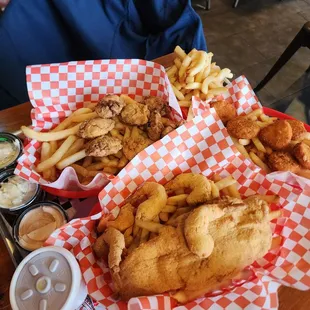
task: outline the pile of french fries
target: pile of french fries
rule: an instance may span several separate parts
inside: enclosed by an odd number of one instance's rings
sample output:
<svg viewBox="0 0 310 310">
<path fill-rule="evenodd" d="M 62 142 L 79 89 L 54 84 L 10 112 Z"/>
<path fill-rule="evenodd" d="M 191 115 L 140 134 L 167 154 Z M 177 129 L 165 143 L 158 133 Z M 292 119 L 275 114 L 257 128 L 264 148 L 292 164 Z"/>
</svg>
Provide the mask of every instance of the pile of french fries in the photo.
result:
<svg viewBox="0 0 310 310">
<path fill-rule="evenodd" d="M 87 156 L 85 149 L 86 145 L 90 140 L 84 139 L 78 136 L 79 129 L 82 122 L 99 117 L 94 111 L 97 103 L 85 103 L 83 108 L 78 109 L 65 119 L 56 127 L 48 132 L 37 132 L 30 128 L 25 126 L 21 127 L 22 132 L 29 138 L 42 142 L 41 155 L 35 170 L 42 175 L 45 180 L 53 182 L 57 179 L 63 169 L 67 167 L 72 167 L 76 172 L 82 185 L 86 185 L 90 183 L 97 174 L 102 172 L 115 175 L 123 168 L 124 168 L 131 158 L 127 158 L 122 149 L 113 155 L 101 157 Z M 129 138 L 132 141 L 139 141 L 143 138 L 146 139 L 147 135 L 141 127 L 129 125 L 122 122 L 119 116 L 114 117 L 115 126 L 107 135 L 117 138 L 122 141 Z M 136 101 L 126 95 L 120 95 L 126 104 L 130 104 Z M 165 126 L 169 126 L 171 122 L 168 118 L 162 117 L 162 122 Z M 139 147 L 132 150 L 134 157 L 139 151 Z"/>
<path fill-rule="evenodd" d="M 222 69 L 213 62 L 212 61 L 213 54 L 211 52 L 199 51 L 194 49 L 186 55 L 185 51 L 179 46 L 177 46 L 174 51 L 176 55 L 173 65 L 165 70 L 171 83 L 174 92 L 178 100 L 179 105 L 182 107 L 191 107 L 191 99 L 193 95 L 204 100 L 210 99 L 216 96 L 227 92 L 227 88 L 224 87 L 224 83 L 229 83 L 229 79 L 233 77 L 230 69 L 226 68 Z"/>
<path fill-rule="evenodd" d="M 250 140 L 248 139 L 237 139 L 232 137 L 233 142 L 241 154 L 248 159 L 252 160 L 254 164 L 258 166 L 268 173 L 272 172 L 268 165 L 267 158 L 274 150 L 268 146 L 265 145 L 256 137 Z M 270 117 L 263 113 L 263 109 L 260 108 L 255 110 L 244 116 L 245 117 L 254 121 L 262 128 L 267 126 L 271 124 L 279 118 L 275 117 Z M 297 174 L 310 179 L 310 170 L 301 169 Z M 307 143 L 310 147 L 310 134 L 306 135 L 302 142 Z M 293 145 L 301 141 L 296 141 L 291 141 L 292 146 Z"/>
<path fill-rule="evenodd" d="M 188 195 L 184 189 L 179 189 L 174 192 L 174 194 L 167 199 L 167 204 L 158 216 L 152 221 L 146 221 L 135 218 L 134 224 L 124 231 L 125 245 L 129 254 L 142 243 L 151 239 L 158 235 L 159 231 L 164 225 L 168 225 L 176 227 L 180 221 L 184 218 L 184 215 L 193 210 L 194 207 L 187 204 L 186 199 Z M 238 191 L 236 185 L 236 180 L 231 176 L 223 178 L 216 174 L 213 176 L 212 191 L 212 200 L 223 196 L 227 196 L 241 199 L 240 193 Z M 265 201 L 270 204 L 279 202 L 279 197 L 275 195 L 254 195 L 257 197 Z M 281 216 L 281 210 L 270 212 L 270 220 Z M 107 224 L 108 225 L 106 221 L 101 221 L 98 227 L 98 231 L 102 232 Z M 274 240 L 273 246 L 281 244 L 279 239 L 276 243 Z M 109 221 L 110 217 L 105 220 Z M 111 226 L 113 227 L 111 222 Z"/>
</svg>

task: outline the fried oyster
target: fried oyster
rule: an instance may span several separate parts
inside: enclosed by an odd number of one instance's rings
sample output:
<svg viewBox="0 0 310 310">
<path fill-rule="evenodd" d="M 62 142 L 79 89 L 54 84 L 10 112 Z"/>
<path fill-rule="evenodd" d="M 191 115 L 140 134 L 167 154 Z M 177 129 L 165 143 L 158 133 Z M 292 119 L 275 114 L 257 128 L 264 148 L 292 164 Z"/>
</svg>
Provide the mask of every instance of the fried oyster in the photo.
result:
<svg viewBox="0 0 310 310">
<path fill-rule="evenodd" d="M 137 102 L 135 103 L 131 103 L 126 105 L 123 109 L 121 113 L 121 117 L 124 123 L 131 125 L 138 125 L 138 126 L 146 124 L 150 115 L 150 112 L 147 106 L 143 104 Z"/>
<path fill-rule="evenodd" d="M 79 136 L 86 139 L 90 139 L 98 137 L 106 134 L 112 130 L 114 128 L 115 124 L 114 120 L 110 119 L 108 119 L 98 118 L 100 117 L 84 121 L 80 126 L 78 133 Z"/>
<path fill-rule="evenodd" d="M 95 108 L 95 113 L 102 118 L 111 118 L 120 114 L 122 110 L 125 105 L 125 103 L 122 98 L 121 98 L 117 95 L 106 95 L 105 97 L 100 100 Z"/>
<path fill-rule="evenodd" d="M 120 150 L 122 149 L 122 145 L 121 141 L 117 138 L 108 136 L 107 135 L 105 136 L 101 136 L 89 142 L 86 147 L 86 152 L 87 156 L 92 156 L 101 157 L 115 154 Z"/>
</svg>

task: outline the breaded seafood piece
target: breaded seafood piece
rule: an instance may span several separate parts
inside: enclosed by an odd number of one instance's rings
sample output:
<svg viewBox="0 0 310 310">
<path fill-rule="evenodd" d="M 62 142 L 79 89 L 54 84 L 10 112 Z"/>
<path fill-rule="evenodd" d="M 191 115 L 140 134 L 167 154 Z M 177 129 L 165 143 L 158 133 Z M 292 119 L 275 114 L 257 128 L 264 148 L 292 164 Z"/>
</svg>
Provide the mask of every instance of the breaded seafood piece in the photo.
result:
<svg viewBox="0 0 310 310">
<path fill-rule="evenodd" d="M 307 132 L 305 128 L 303 123 L 301 121 L 297 120 L 287 120 L 287 121 L 290 125 L 292 129 L 292 140 L 294 141 L 302 139 L 304 134 Z"/>
<path fill-rule="evenodd" d="M 228 122 L 230 120 L 236 117 L 236 114 L 237 116 L 236 110 L 233 104 L 226 101 L 227 100 L 223 100 L 221 101 L 216 101 L 218 102 L 211 103 L 211 107 L 215 108 L 216 111 L 219 117 L 223 122 L 224 124 Z"/>
<path fill-rule="evenodd" d="M 290 153 L 286 152 L 276 151 L 269 155 L 268 160 L 269 167 L 274 171 L 286 171 L 297 172 L 299 169 L 299 165 L 296 160 L 292 157 Z"/>
<path fill-rule="evenodd" d="M 131 103 L 126 105 L 123 109 L 121 113 L 121 117 L 124 123 L 131 125 L 139 125 L 137 126 L 143 125 L 147 123 L 150 115 L 150 112 L 147 106 L 143 104 L 136 102 L 138 103 Z"/>
<path fill-rule="evenodd" d="M 122 98 L 121 98 L 117 95 L 110 95 L 112 94 L 106 96 L 100 100 L 95 108 L 95 112 L 102 118 L 111 118 L 115 116 L 120 114 L 122 110 L 125 105 L 125 103 Z"/>
<path fill-rule="evenodd" d="M 287 147 L 291 141 L 292 137 L 292 128 L 290 124 L 285 120 L 278 120 L 271 124 L 266 127 L 262 128 L 259 134 L 259 138 L 262 142 L 270 147 L 275 150 L 281 150 Z"/>
<path fill-rule="evenodd" d="M 228 133 L 232 136 L 238 139 L 251 139 L 257 136 L 260 130 L 260 128 L 256 123 L 256 122 L 249 119 L 243 116 L 239 116 L 228 121 L 227 126 Z"/>
<path fill-rule="evenodd" d="M 89 142 L 86 146 L 86 152 L 87 156 L 96 156 L 100 157 L 105 156 L 116 154 L 118 151 L 122 149 L 122 144 L 120 140 L 114 137 L 106 136 L 101 136 Z"/>
<path fill-rule="evenodd" d="M 78 133 L 79 136 L 86 139 L 90 139 L 98 137 L 106 134 L 112 130 L 114 128 L 115 124 L 114 120 L 110 119 L 104 119 L 100 117 L 96 118 L 84 121 L 80 126 Z"/>
<path fill-rule="evenodd" d="M 150 112 L 152 112 L 156 111 L 160 113 L 162 115 L 166 114 L 165 105 L 166 105 L 166 101 L 159 97 L 153 96 L 144 97 L 144 98 L 142 103 L 146 105 L 148 108 Z"/>
<path fill-rule="evenodd" d="M 310 147 L 306 144 L 302 142 L 296 144 L 293 149 L 293 154 L 296 158 L 302 167 L 307 168 L 305 169 L 310 169 Z"/>
<path fill-rule="evenodd" d="M 143 135 L 143 134 L 138 131 L 140 133 L 136 135 L 131 135 L 130 137 L 126 138 L 124 138 L 123 143 L 123 152 L 126 158 L 129 160 L 133 159 L 138 153 L 153 143 L 154 142 Z"/>
<path fill-rule="evenodd" d="M 162 131 L 164 130 L 164 126 L 161 120 L 161 116 L 159 112 L 157 111 L 153 111 L 155 112 L 151 112 L 151 114 L 149 122 L 147 128 L 147 132 L 148 136 L 151 140 L 156 141 L 160 139 Z"/>
</svg>

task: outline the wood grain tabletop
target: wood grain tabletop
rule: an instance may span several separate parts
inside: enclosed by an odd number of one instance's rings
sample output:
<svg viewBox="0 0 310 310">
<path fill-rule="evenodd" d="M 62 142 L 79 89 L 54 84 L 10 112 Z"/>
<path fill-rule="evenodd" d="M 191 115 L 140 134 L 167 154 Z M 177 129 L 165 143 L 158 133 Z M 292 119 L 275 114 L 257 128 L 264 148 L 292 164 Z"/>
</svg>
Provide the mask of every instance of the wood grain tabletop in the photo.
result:
<svg viewBox="0 0 310 310">
<path fill-rule="evenodd" d="M 13 132 L 19 130 L 21 125 L 31 125 L 30 113 L 31 107 L 30 101 L 25 103 L 5 110 L 0 111 L 0 131 Z M 7 309 L 11 309 L 9 301 L 9 287 L 11 278 L 14 272 L 14 266 L 11 260 L 8 252 L 2 239 L 0 237 L 0 310 Z M 279 310 L 305 310 L 310 309 L 310 291 L 299 291 L 291 288 L 283 287 L 279 287 Z M 161 64 L 166 67 L 170 66 L 173 62 L 174 54 L 170 54 L 156 59 L 154 61 Z"/>
</svg>

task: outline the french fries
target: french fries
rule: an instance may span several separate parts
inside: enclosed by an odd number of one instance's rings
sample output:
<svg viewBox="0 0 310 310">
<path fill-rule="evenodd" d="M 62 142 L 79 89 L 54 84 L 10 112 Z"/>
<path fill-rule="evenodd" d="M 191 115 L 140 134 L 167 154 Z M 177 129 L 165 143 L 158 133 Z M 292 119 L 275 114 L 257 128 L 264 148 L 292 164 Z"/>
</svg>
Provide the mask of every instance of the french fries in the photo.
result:
<svg viewBox="0 0 310 310">
<path fill-rule="evenodd" d="M 26 126 L 22 126 L 21 129 L 24 135 L 28 137 L 29 138 L 42 142 L 46 142 L 60 140 L 64 139 L 70 136 L 70 135 L 74 135 L 78 132 L 80 125 L 81 124 L 79 124 L 69 129 L 66 129 L 54 132 L 37 132 L 33 130 Z"/>
<path fill-rule="evenodd" d="M 194 49 L 187 54 L 185 52 L 179 45 L 174 50 L 176 57 L 174 60 L 174 65 L 166 69 L 166 71 L 174 92 L 181 107 L 186 107 L 190 108 L 192 96 L 197 96 L 204 100 L 215 97 L 216 96 L 224 93 L 228 90 L 223 84 L 228 82 L 233 76 L 230 70 L 226 68 L 221 70 L 212 60 L 213 54 Z"/>
<path fill-rule="evenodd" d="M 72 135 L 68 137 L 58 150 L 49 158 L 42 162 L 38 164 L 37 169 L 36 167 L 37 172 L 41 172 L 52 167 L 53 165 L 54 167 L 64 155 L 71 146 L 75 141 L 77 139 L 76 136 L 75 136 Z"/>
<path fill-rule="evenodd" d="M 104 173 L 116 175 L 119 171 L 125 167 L 132 158 L 158 138 L 154 138 L 152 131 L 157 124 L 150 123 L 150 114 L 147 106 L 150 104 L 157 104 L 157 99 L 152 96 L 138 102 L 127 95 L 114 95 L 106 100 L 107 104 L 105 107 L 105 100 L 100 99 L 98 104 L 103 105 L 96 109 L 97 103 L 91 102 L 85 103 L 85 107 L 76 110 L 53 129 L 48 132 L 38 132 L 25 126 L 21 126 L 21 131 L 29 138 L 42 142 L 40 161 L 35 169 L 46 181 L 56 181 L 58 172 L 70 166 L 76 171 L 79 181 L 84 184 L 88 184 L 93 176 L 99 173 Z M 144 115 L 144 119 L 147 118 L 148 126 L 140 126 L 134 125 L 136 114 L 127 116 L 126 120 L 121 116 L 122 110 L 131 104 L 138 105 L 145 105 L 143 111 Z M 170 115 L 169 110 L 161 106 L 162 110 L 160 114 L 163 118 L 162 126 L 157 127 L 163 131 L 156 134 L 156 137 L 161 137 L 179 126 L 180 122 L 176 120 L 170 119 Z M 131 148 L 131 144 L 138 146 Z M 103 110 L 107 108 L 108 114 Z M 190 79 L 194 84 L 194 78 Z M 150 100 L 149 104 L 145 100 Z"/>
</svg>

